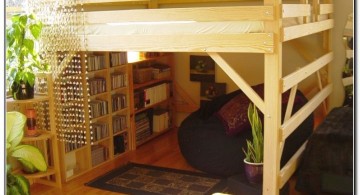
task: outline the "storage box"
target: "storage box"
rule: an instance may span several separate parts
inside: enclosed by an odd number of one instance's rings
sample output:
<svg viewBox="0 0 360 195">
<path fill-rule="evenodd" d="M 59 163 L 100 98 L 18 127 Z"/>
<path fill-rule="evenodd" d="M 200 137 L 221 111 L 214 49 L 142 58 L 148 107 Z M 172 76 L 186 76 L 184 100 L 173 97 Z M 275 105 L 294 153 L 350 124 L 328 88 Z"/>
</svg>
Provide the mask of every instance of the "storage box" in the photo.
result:
<svg viewBox="0 0 360 195">
<path fill-rule="evenodd" d="M 140 68 L 134 69 L 133 73 L 134 75 L 134 83 L 138 83 L 136 84 L 147 82 L 151 80 L 152 80 L 152 68 L 150 67 L 146 67 L 148 68 Z"/>
</svg>

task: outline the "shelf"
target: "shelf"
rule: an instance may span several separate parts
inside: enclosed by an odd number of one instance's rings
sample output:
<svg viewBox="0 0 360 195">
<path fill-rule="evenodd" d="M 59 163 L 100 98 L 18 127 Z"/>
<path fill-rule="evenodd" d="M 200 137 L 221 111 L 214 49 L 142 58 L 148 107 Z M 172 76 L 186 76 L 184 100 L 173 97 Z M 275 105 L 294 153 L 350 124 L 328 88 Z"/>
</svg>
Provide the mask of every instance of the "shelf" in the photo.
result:
<svg viewBox="0 0 360 195">
<path fill-rule="evenodd" d="M 35 137 L 25 136 L 23 137 L 22 142 L 26 142 L 39 141 L 50 139 L 54 136 L 51 132 L 47 131 L 42 131 L 38 130 L 37 132 L 41 133 L 40 134 L 40 135 Z"/>
<path fill-rule="evenodd" d="M 128 128 L 125 128 L 125 129 L 115 133 L 113 133 L 113 137 L 120 135 L 124 133 L 128 132 Z"/>
<path fill-rule="evenodd" d="M 33 174 L 29 173 L 26 173 L 19 169 L 14 171 L 14 173 L 20 174 L 27 178 L 28 179 L 36 179 L 52 175 L 54 175 L 56 172 L 54 168 L 49 166 L 47 170 L 48 171 L 43 172 L 31 173 Z"/>
<path fill-rule="evenodd" d="M 96 145 L 102 142 L 109 141 L 110 140 L 110 136 L 108 134 L 108 136 L 96 141 L 95 142 L 94 140 L 92 145 Z"/>
<path fill-rule="evenodd" d="M 120 114 L 128 110 L 128 107 L 124 107 L 126 108 L 123 108 L 119 110 L 113 111 L 112 114 L 113 116 L 117 114 Z"/>
<path fill-rule="evenodd" d="M 148 109 L 151 108 L 157 107 L 157 106 L 165 103 L 171 100 L 171 98 L 169 98 L 165 100 L 154 104 L 137 110 L 135 110 L 135 114 L 139 113 Z"/>
<path fill-rule="evenodd" d="M 116 92 L 114 93 L 119 92 L 123 90 L 125 90 L 129 87 L 127 86 L 123 86 L 125 87 L 119 87 L 111 90 L 111 92 Z"/>
<path fill-rule="evenodd" d="M 102 69 L 89 71 L 86 72 L 90 75 L 91 75 L 99 73 L 103 73 L 103 72 L 107 71 L 107 68 Z"/>
<path fill-rule="evenodd" d="M 101 119 L 103 119 L 109 116 L 109 114 L 107 114 L 94 118 L 92 118 L 90 119 L 91 123 L 92 123 Z"/>
<path fill-rule="evenodd" d="M 134 90 L 149 86 L 153 84 L 160 83 L 166 81 L 171 81 L 172 78 L 171 77 L 167 77 L 165 78 L 160 79 L 156 79 L 143 83 L 139 84 L 135 84 L 134 82 Z"/>
<path fill-rule="evenodd" d="M 155 138 L 156 137 L 157 137 L 173 129 L 174 128 L 169 128 L 167 129 L 166 129 L 160 132 L 156 132 L 154 133 L 153 131 L 152 135 L 149 135 L 151 136 L 145 138 L 141 141 L 136 144 L 136 146 L 139 146 Z"/>
<path fill-rule="evenodd" d="M 126 68 L 127 64 L 121 64 L 123 65 L 118 65 L 110 67 L 111 70 L 117 69 L 121 69 Z"/>
<path fill-rule="evenodd" d="M 72 150 L 70 151 L 65 152 L 65 154 L 74 153 L 87 148 L 85 146 L 87 145 L 84 145 L 80 147 Z"/>
<path fill-rule="evenodd" d="M 93 94 L 95 95 L 90 95 L 89 99 L 90 98 L 93 99 L 99 97 L 106 95 L 107 95 L 108 92 L 100 92 L 102 93 Z"/>
<path fill-rule="evenodd" d="M 34 103 L 38 102 L 47 101 L 49 100 L 49 96 L 45 95 L 34 95 L 34 98 L 33 99 L 21 100 L 15 100 L 12 98 L 7 98 L 6 101 L 7 104 L 23 104 Z"/>
</svg>

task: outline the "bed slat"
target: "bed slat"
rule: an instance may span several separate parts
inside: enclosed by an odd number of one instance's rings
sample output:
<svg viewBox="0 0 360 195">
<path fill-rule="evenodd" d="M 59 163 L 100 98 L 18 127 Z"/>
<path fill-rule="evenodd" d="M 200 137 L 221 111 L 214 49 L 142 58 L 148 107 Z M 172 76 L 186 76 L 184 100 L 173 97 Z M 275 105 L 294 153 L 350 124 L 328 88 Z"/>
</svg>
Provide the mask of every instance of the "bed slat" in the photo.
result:
<svg viewBox="0 0 360 195">
<path fill-rule="evenodd" d="M 198 22 L 219 21 L 254 21 L 273 20 L 273 7 L 269 6 L 234 6 L 232 7 L 210 7 L 188 8 L 177 8 L 155 9 L 138 9 L 130 10 L 108 11 L 86 12 L 78 14 L 84 14 L 86 24 L 94 24 L 98 23 L 102 24 L 109 23 L 142 22 L 148 22 L 181 21 L 194 21 Z"/>
<path fill-rule="evenodd" d="M 323 21 L 310 23 L 299 25 L 287 27 L 283 28 L 283 42 L 291 40 L 297 38 L 320 32 L 333 28 L 334 24 L 334 20 L 333 19 L 329 19 Z"/>
<path fill-rule="evenodd" d="M 282 79 L 282 84 L 283 82 L 282 88 L 282 92 L 284 92 L 286 91 L 295 85 L 323 67 L 327 64 L 331 62 L 333 58 L 333 52 L 329 52 L 316 60 L 310 63 L 304 67 L 288 75 Z"/>
<path fill-rule="evenodd" d="M 297 151 L 290 159 L 280 171 L 279 178 L 279 184 L 280 188 L 282 188 L 290 178 L 296 170 L 299 165 L 300 161 L 300 158 L 302 154 L 305 149 L 307 142 L 306 140 L 303 144 Z"/>
<path fill-rule="evenodd" d="M 264 113 L 265 109 L 265 105 L 263 100 L 239 74 L 217 53 L 209 52 L 208 54 L 222 69 L 234 82 L 244 93 L 247 97 L 252 100 L 255 105 Z"/>
<path fill-rule="evenodd" d="M 311 15 L 311 6 L 308 4 L 283 4 L 282 7 L 282 18 L 296 17 L 309 16 Z"/>
<path fill-rule="evenodd" d="M 97 51 L 155 51 L 178 52 L 233 52 L 268 53 L 273 53 L 273 35 L 270 33 L 246 33 L 242 34 L 217 34 L 167 35 L 126 35 L 118 36 L 114 35 L 112 36 L 90 35 L 86 36 L 86 42 L 83 36 L 79 35 L 80 41 L 84 45 L 80 46 L 82 50 Z"/>
<path fill-rule="evenodd" d="M 313 111 L 317 108 L 319 104 L 325 100 L 331 92 L 332 90 L 332 84 L 328 84 L 324 89 L 319 92 L 299 110 L 287 121 L 283 124 L 281 128 L 282 136 L 282 140 L 285 141 L 285 140 Z"/>
<path fill-rule="evenodd" d="M 333 5 L 331 4 L 320 4 L 319 13 L 320 15 L 333 13 Z"/>
</svg>

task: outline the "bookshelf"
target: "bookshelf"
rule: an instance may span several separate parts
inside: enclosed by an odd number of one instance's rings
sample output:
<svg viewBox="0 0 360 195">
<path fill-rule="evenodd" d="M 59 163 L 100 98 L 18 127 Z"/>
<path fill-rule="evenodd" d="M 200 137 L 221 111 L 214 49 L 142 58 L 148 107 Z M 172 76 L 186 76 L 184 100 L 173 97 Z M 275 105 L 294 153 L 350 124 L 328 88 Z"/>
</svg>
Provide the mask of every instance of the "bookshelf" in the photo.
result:
<svg viewBox="0 0 360 195">
<path fill-rule="evenodd" d="M 43 154 L 48 165 L 47 171 L 30 174 L 23 173 L 20 168 L 16 168 L 14 171 L 23 175 L 33 183 L 39 183 L 57 187 L 61 187 L 61 178 L 58 147 L 56 139 L 55 117 L 54 112 L 54 102 L 52 97 L 53 95 L 53 85 L 51 73 L 36 73 L 35 91 L 35 95 L 33 99 L 21 100 L 15 100 L 11 98 L 6 98 L 6 111 L 17 111 L 25 114 L 27 109 L 34 109 L 36 114 L 36 130 L 39 135 L 32 137 L 24 136 L 21 143 L 33 145 L 38 148 Z"/>
<path fill-rule="evenodd" d="M 130 114 L 131 118 L 131 133 L 132 137 L 131 144 L 132 148 L 137 149 L 135 148 L 171 129 L 175 123 L 174 124 L 173 112 L 172 95 L 173 57 L 171 53 L 164 53 L 150 52 L 140 55 L 139 59 L 134 58 L 129 65 L 130 65 L 130 88 L 131 104 Z"/>
<path fill-rule="evenodd" d="M 119 158 L 149 140 L 171 129 L 173 124 L 172 111 L 172 54 L 162 53 L 152 53 L 147 55 L 138 53 L 101 51 L 93 52 L 92 51 L 81 52 L 77 55 L 80 59 L 81 63 L 77 69 L 81 69 L 81 72 L 77 71 L 81 90 L 81 96 L 75 104 L 82 105 L 81 115 L 83 120 L 73 126 L 80 125 L 83 129 L 77 133 L 72 133 L 82 137 L 81 144 L 74 144 L 70 141 L 71 148 L 68 147 L 69 143 L 65 143 L 61 142 L 61 166 L 63 181 L 69 181 L 115 158 Z M 147 70 L 147 78 L 140 78 L 145 80 L 138 82 L 134 80 L 134 69 L 143 68 L 153 67 Z M 148 97 L 148 101 L 142 103 L 142 107 L 136 108 L 134 98 L 138 93 L 142 93 Z M 137 119 L 142 121 L 143 129 L 135 124 Z M 155 125 L 156 131 L 152 126 Z"/>
</svg>

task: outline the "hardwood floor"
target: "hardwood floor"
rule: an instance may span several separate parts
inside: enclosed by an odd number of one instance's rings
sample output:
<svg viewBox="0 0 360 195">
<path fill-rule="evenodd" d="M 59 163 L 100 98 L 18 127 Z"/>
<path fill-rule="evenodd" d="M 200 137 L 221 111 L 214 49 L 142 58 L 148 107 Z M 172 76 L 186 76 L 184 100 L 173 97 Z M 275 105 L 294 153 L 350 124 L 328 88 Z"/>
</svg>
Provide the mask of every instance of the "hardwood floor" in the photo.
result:
<svg viewBox="0 0 360 195">
<path fill-rule="evenodd" d="M 174 129 L 147 143 L 139 147 L 136 151 L 132 151 L 125 155 L 110 162 L 104 164 L 78 177 L 63 185 L 61 189 L 38 184 L 33 184 L 31 187 L 31 194 L 38 195 L 38 194 L 53 195 L 72 194 L 83 195 L 92 194 L 101 195 L 120 194 L 101 190 L 86 186 L 83 184 L 105 173 L 130 161 L 133 162 L 165 167 L 173 168 L 192 171 L 197 171 L 188 164 L 182 156 L 179 149 L 177 138 L 177 130 Z M 301 194 L 294 190 L 294 181 L 293 178 L 290 182 L 291 190 L 290 195 L 297 195 Z"/>
<path fill-rule="evenodd" d="M 177 130 L 174 129 L 147 143 L 139 147 L 136 151 L 132 151 L 122 156 L 100 166 L 74 179 L 67 183 L 63 184 L 61 189 L 39 184 L 33 184 L 31 187 L 31 194 L 59 195 L 62 194 L 107 194 L 120 194 L 100 190 L 86 186 L 83 184 L 115 168 L 123 165 L 130 161 L 133 162 L 158 166 L 180 169 L 184 170 L 197 171 L 186 163 L 180 152 L 177 139 Z"/>
</svg>

